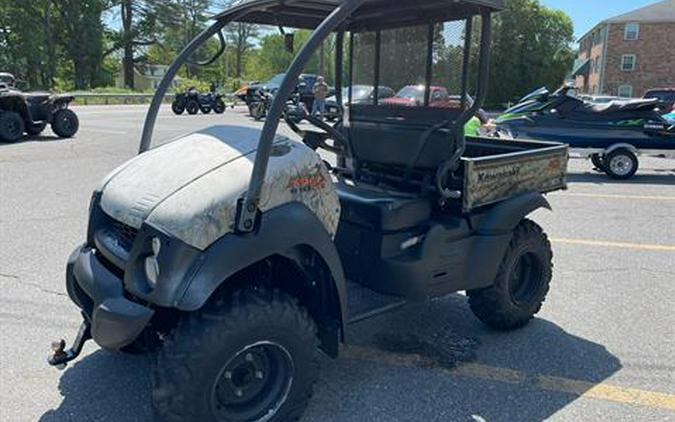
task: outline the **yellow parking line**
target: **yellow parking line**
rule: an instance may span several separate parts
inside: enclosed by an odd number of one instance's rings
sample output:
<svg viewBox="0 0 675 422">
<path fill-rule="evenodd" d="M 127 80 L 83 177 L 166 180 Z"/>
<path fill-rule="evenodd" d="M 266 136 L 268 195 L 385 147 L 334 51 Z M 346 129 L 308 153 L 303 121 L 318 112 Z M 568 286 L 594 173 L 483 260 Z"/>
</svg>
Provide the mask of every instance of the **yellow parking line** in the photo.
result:
<svg viewBox="0 0 675 422">
<path fill-rule="evenodd" d="M 610 199 L 637 200 L 667 201 L 675 201 L 675 196 L 659 196 L 637 195 L 629 195 L 607 194 L 581 193 L 576 193 L 569 192 L 563 193 L 552 194 L 552 196 L 567 197 L 582 197 L 587 198 Z"/>
<path fill-rule="evenodd" d="M 436 362 L 429 358 L 414 354 L 407 354 L 393 353 L 371 348 L 358 346 L 347 346 L 342 353 L 342 357 L 348 359 L 383 364 L 400 367 L 418 367 L 436 369 L 453 376 L 458 376 L 525 386 L 533 386 L 542 390 L 573 394 L 581 397 L 625 404 L 675 410 L 675 394 L 671 394 L 617 386 L 603 383 L 594 383 L 566 378 L 537 374 L 530 374 L 516 370 L 472 363 L 463 363 L 452 369 L 443 368 Z"/>
<path fill-rule="evenodd" d="M 675 245 L 640 244 L 633 243 L 606 241 L 582 239 L 556 238 L 550 238 L 551 242 L 556 243 L 586 246 L 617 248 L 650 251 L 658 251 L 675 252 Z"/>
</svg>

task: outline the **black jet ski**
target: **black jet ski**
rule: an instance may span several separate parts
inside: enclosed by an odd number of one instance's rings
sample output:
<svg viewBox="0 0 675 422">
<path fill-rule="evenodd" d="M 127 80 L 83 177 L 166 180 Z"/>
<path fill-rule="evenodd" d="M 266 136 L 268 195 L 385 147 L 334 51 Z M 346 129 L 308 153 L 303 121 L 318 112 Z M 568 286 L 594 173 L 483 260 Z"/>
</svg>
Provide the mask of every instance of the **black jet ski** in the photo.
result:
<svg viewBox="0 0 675 422">
<path fill-rule="evenodd" d="M 576 88 L 568 85 L 551 94 L 546 88 L 542 88 L 526 96 L 516 105 L 510 108 L 496 120 L 499 132 L 511 135 L 515 138 L 522 138 L 567 143 L 573 148 L 585 148 L 606 149 L 618 143 L 625 143 L 633 146 L 637 149 L 675 150 L 675 126 L 661 115 L 657 107 L 660 102 L 656 99 L 646 99 L 619 101 L 614 101 L 604 104 L 598 104 L 582 100 L 576 94 Z"/>
</svg>

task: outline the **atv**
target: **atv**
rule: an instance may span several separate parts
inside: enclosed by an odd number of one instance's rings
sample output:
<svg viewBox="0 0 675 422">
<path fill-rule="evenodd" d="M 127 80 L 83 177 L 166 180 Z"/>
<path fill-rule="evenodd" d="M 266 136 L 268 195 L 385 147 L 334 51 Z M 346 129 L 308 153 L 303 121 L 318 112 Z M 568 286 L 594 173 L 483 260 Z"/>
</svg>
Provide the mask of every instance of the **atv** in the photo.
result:
<svg viewBox="0 0 675 422">
<path fill-rule="evenodd" d="M 440 297 L 466 290 L 470 307 L 480 320 L 498 330 L 523 328 L 541 309 L 552 278 L 552 249 L 544 230 L 526 216 L 540 208 L 551 208 L 543 194 L 564 188 L 569 150 L 563 144 L 464 137 L 463 127 L 486 99 L 493 13 L 503 8 L 502 0 L 317 0 L 311 1 L 257 0 L 240 2 L 215 18 L 215 22 L 185 48 L 162 80 L 148 112 L 139 150 L 140 155 L 111 173 L 92 195 L 87 240 L 70 255 L 65 274 L 68 295 L 83 314 L 82 326 L 71 348 L 57 340 L 48 363 L 61 368 L 81 354 L 83 343 L 92 338 L 104 349 L 126 352 L 159 350 L 153 377 L 153 410 L 158 421 L 297 421 L 308 404 L 317 378 L 321 353 L 337 358 L 349 326 L 406 302 Z M 155 123 L 166 91 L 180 68 L 202 46 L 232 22 L 315 28 L 287 71 L 261 129 L 244 126 L 214 126 L 150 150 Z M 395 90 L 411 84 L 418 67 L 393 74 L 378 62 L 385 40 L 400 40 L 398 33 L 413 37 L 428 48 L 414 49 L 419 63 L 432 63 L 431 59 L 464 45 L 463 68 L 451 73 L 465 79 L 441 78 L 451 92 L 465 100 L 468 88 L 477 91 L 472 105 L 461 99 L 455 107 L 430 108 L 430 88 L 419 106 L 380 104 L 377 94 L 369 104 L 347 102 L 342 120 L 332 125 L 306 114 L 302 127 L 286 119 L 300 141 L 277 134 L 284 108 L 304 67 L 332 32 L 336 31 L 336 101 L 342 105 L 342 74 L 351 79 L 371 68 L 369 85 L 385 79 Z M 441 63 L 427 68 L 425 87 L 431 84 L 447 71 Z M 472 75 L 471 45 L 479 35 L 478 75 Z M 338 166 L 327 163 L 317 151 L 335 155 Z M 412 54 L 408 46 L 387 42 L 387 52 L 394 46 Z"/>
<path fill-rule="evenodd" d="M 226 105 L 222 94 L 213 90 L 207 93 L 201 94 L 196 88 L 192 87 L 187 89 L 184 93 L 177 94 L 172 104 L 172 110 L 175 114 L 180 115 L 187 111 L 188 114 L 195 115 L 200 111 L 205 114 L 209 114 L 213 111 L 218 114 L 224 113 L 226 109 Z"/>
<path fill-rule="evenodd" d="M 50 125 L 53 132 L 61 138 L 71 138 L 76 134 L 79 128 L 79 121 L 77 116 L 68 106 L 75 98 L 70 95 L 59 95 L 48 93 L 25 93 L 14 89 L 12 85 L 6 84 L 4 88 L 0 88 L 0 142 L 15 142 L 21 139 L 25 133 L 31 136 L 36 136 L 42 133 L 46 126 Z"/>
</svg>

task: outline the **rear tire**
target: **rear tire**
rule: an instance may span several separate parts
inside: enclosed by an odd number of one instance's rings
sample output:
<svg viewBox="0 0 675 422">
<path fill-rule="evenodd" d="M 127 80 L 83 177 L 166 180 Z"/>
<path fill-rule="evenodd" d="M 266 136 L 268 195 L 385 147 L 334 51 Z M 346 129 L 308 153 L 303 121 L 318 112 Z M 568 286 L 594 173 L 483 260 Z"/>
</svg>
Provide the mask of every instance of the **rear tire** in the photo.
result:
<svg viewBox="0 0 675 422">
<path fill-rule="evenodd" d="M 604 161 L 605 165 L 603 169 L 610 178 L 618 180 L 626 180 L 632 178 L 638 170 L 639 166 L 639 162 L 637 156 L 632 152 L 626 149 L 618 149 L 609 154 Z"/>
<path fill-rule="evenodd" d="M 25 128 L 24 122 L 21 116 L 15 112 L 0 112 L 0 141 L 9 142 L 15 142 L 21 139 L 23 136 Z"/>
<path fill-rule="evenodd" d="M 202 105 L 201 107 L 200 105 L 200 109 L 203 114 L 210 114 L 212 110 L 211 106 L 206 105 Z"/>
<path fill-rule="evenodd" d="M 189 101 L 186 106 L 186 110 L 189 115 L 196 115 L 199 111 L 200 108 L 198 103 L 197 102 L 193 100 L 194 101 Z"/>
<path fill-rule="evenodd" d="M 298 420 L 307 405 L 317 378 L 320 358 L 316 325 L 307 312 L 296 300 L 281 292 L 247 290 L 237 292 L 227 300 L 222 300 L 181 321 L 159 354 L 157 367 L 153 377 L 153 404 L 157 420 L 214 422 L 218 421 L 237 422 L 262 420 L 276 422 Z"/>
<path fill-rule="evenodd" d="M 500 267 L 493 286 L 482 289 L 468 291 L 469 303 L 473 312 L 482 322 L 491 327 L 500 330 L 511 330 L 524 326 L 540 311 L 549 289 L 552 276 L 552 252 L 550 242 L 540 226 L 525 218 L 516 228 L 509 246 Z"/>
<path fill-rule="evenodd" d="M 71 109 L 62 109 L 55 113 L 51 124 L 52 130 L 56 135 L 62 138 L 71 138 L 79 131 L 79 120 L 76 114 Z"/>
</svg>

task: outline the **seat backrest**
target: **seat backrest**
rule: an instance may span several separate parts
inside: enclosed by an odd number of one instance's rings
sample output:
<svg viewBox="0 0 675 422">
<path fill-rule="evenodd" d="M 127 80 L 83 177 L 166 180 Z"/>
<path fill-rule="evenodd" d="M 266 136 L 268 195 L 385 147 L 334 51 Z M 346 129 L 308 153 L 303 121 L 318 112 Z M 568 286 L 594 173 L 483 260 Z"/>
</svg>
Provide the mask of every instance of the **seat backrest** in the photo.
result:
<svg viewBox="0 0 675 422">
<path fill-rule="evenodd" d="M 364 105 L 352 105 L 349 111 L 349 136 L 354 158 L 359 161 L 388 165 L 408 166 L 419 154 L 414 169 L 435 169 L 444 161 L 450 158 L 454 152 L 458 130 L 450 124 L 462 114 L 460 108 L 440 108 L 391 105 L 382 106 Z M 437 130 L 430 134 L 424 148 L 425 135 L 434 127 L 446 121 L 450 122 L 447 128 Z"/>
</svg>

